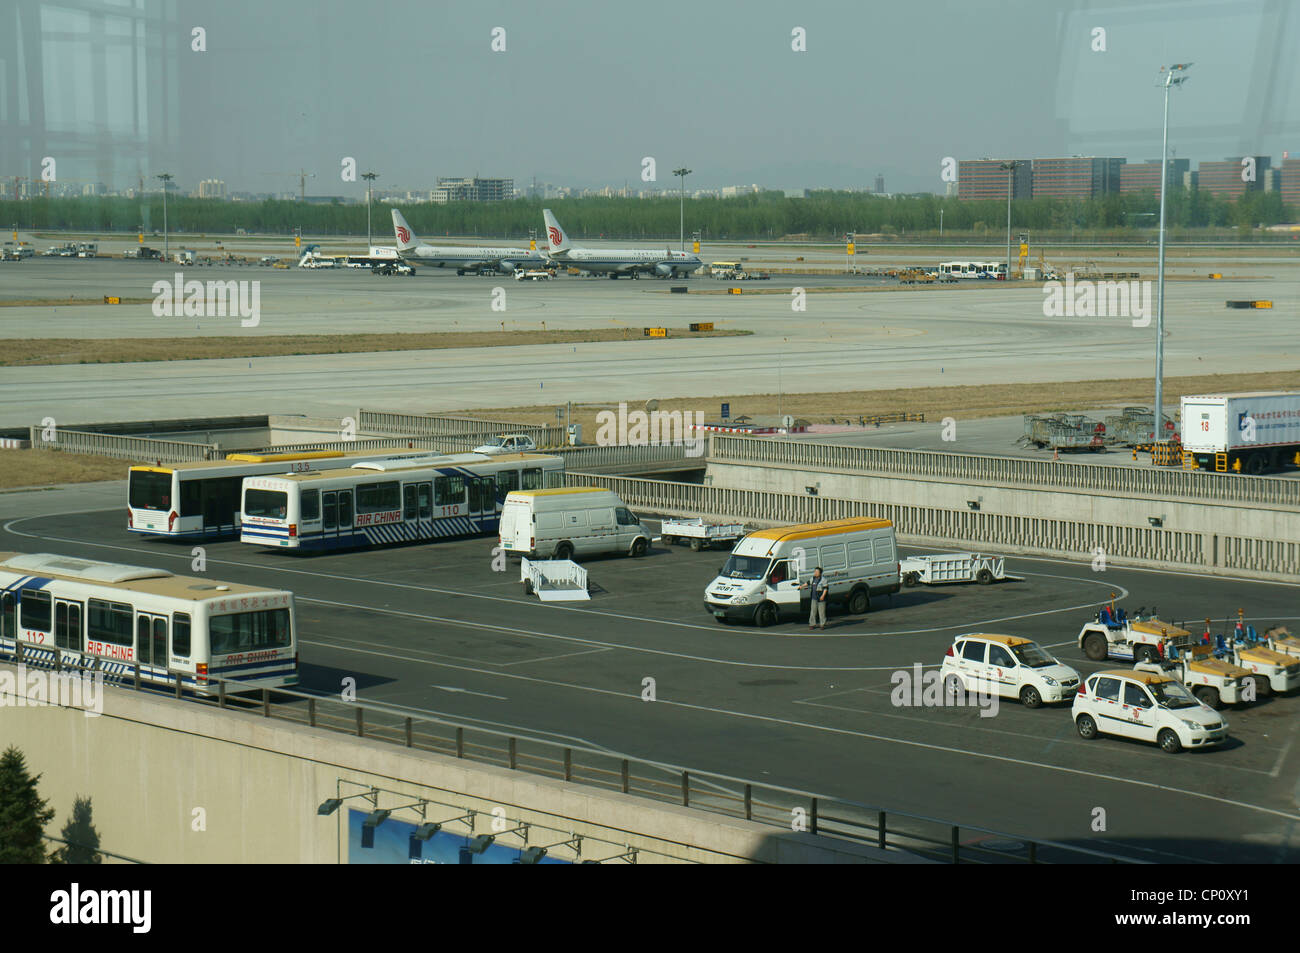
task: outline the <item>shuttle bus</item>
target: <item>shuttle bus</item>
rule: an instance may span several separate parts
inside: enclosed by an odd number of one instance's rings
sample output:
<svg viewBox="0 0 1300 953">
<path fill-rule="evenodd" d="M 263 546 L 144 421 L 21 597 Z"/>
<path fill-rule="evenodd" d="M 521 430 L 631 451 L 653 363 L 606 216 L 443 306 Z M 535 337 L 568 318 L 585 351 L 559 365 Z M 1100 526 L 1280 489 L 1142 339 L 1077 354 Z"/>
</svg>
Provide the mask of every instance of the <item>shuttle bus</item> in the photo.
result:
<svg viewBox="0 0 1300 953">
<path fill-rule="evenodd" d="M 243 478 L 252 475 L 310 471 L 326 466 L 347 466 L 354 462 L 373 460 L 430 460 L 443 456 L 439 451 L 404 451 L 393 449 L 369 451 L 314 451 L 290 453 L 230 454 L 224 460 L 193 462 L 153 466 L 142 465 L 130 467 L 128 479 L 128 530 L 138 533 L 175 538 L 234 536 L 239 532 L 239 503 Z"/>
<path fill-rule="evenodd" d="M 448 456 L 416 464 L 406 461 L 359 462 L 350 467 L 278 476 L 250 476 L 243 481 L 241 542 L 282 549 L 311 550 L 365 547 L 454 536 L 497 534 L 502 502 L 510 491 L 553 488 L 563 484 L 563 457 L 531 453 L 494 455 L 468 453 Z"/>
<path fill-rule="evenodd" d="M 939 264 L 939 276 L 974 279 L 987 275 L 996 279 L 1005 280 L 1007 272 L 1006 262 L 978 261 L 950 261 Z"/>
<path fill-rule="evenodd" d="M 4 552 L 0 554 L 0 658 L 15 658 L 21 645 L 23 660 L 50 666 L 58 653 L 64 666 L 122 679 L 133 678 L 138 663 L 142 683 L 182 687 L 207 696 L 220 691 L 213 678 L 229 680 L 228 693 L 297 685 L 299 679 L 293 596 L 291 592 L 175 575 L 167 571 L 56 555 Z"/>
</svg>

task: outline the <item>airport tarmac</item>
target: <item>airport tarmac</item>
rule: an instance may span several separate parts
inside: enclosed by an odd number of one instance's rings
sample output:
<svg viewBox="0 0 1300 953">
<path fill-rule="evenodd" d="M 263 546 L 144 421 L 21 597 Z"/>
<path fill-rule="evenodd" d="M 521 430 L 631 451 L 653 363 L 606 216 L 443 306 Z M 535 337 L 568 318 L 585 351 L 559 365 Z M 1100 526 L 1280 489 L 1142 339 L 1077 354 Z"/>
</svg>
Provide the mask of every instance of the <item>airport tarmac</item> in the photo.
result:
<svg viewBox="0 0 1300 953">
<path fill-rule="evenodd" d="M 439 274 L 425 268 L 415 277 L 376 277 L 365 271 L 312 271 L 213 267 L 186 273 L 201 280 L 261 280 L 259 326 L 245 329 L 237 317 L 156 318 L 149 304 L 0 307 L 0 337 L 167 337 L 193 335 L 336 333 L 532 328 L 628 327 L 634 336 L 645 326 L 681 327 L 699 320 L 754 332 L 740 337 L 169 362 L 0 368 L 0 426 L 26 425 L 49 417 L 66 422 L 227 414 L 282 413 L 352 414 L 358 407 L 418 411 L 693 395 L 712 400 L 748 394 L 1151 376 L 1155 326 L 1134 327 L 1130 317 L 1045 318 L 1042 290 L 986 281 L 967 288 L 891 288 L 851 293 L 808 293 L 804 311 L 793 311 L 791 294 L 669 294 L 670 282 L 565 278 L 538 283 Z M 1294 369 L 1300 356 L 1294 325 L 1300 271 L 1273 264 L 1258 282 L 1168 282 L 1165 371 L 1169 376 Z M 24 300 L 74 295 L 152 298 L 152 282 L 172 279 L 176 268 L 139 261 L 37 259 L 0 266 L 0 295 Z M 1271 311 L 1226 311 L 1227 298 L 1272 299 Z M 854 280 L 821 276 L 798 280 L 809 289 Z M 691 290 L 720 289 L 723 283 L 692 278 Z M 505 290 L 505 312 L 491 309 L 497 286 Z M 757 283 L 756 291 L 794 284 L 777 280 Z"/>
<path fill-rule="evenodd" d="M 296 592 L 304 690 L 335 695 L 344 677 L 356 678 L 361 698 L 531 737 L 583 744 L 624 755 L 883 805 L 890 808 L 1157 861 L 1294 862 L 1299 859 L 1295 745 L 1300 698 L 1265 698 L 1250 709 L 1224 711 L 1232 732 L 1223 748 L 1169 756 L 1152 746 L 1110 738 L 1083 742 L 1060 705 L 1032 711 L 1005 699 L 987 719 L 975 708 L 907 708 L 892 704 L 893 672 L 937 664 L 957 633 L 1003 631 L 1034 638 L 1085 675 L 1109 665 L 1084 660 L 1075 641 L 1080 626 L 1114 593 L 1129 610 L 1157 605 L 1165 619 L 1223 618 L 1242 606 L 1257 627 L 1296 619 L 1296 586 L 1116 568 L 1098 574 L 1086 563 L 1008 557 L 1007 571 L 1022 578 L 994 585 L 907 589 L 858 618 L 834 613 L 824 634 L 793 621 L 767 630 L 717 625 L 701 607 L 703 592 L 724 556 L 656 544 L 646 559 L 589 559 L 594 595 L 589 604 L 545 604 L 522 594 L 517 571 L 493 572 L 489 539 L 473 539 L 305 558 L 223 542 L 206 543 L 208 576 L 223 580 L 281 586 Z M 151 541 L 129 534 L 123 525 L 124 483 L 0 494 L 0 548 L 61 553 L 190 572 L 192 546 Z M 644 677 L 656 679 L 657 702 L 640 700 Z M 1092 826 L 1097 806 L 1106 810 L 1106 830 Z"/>
</svg>

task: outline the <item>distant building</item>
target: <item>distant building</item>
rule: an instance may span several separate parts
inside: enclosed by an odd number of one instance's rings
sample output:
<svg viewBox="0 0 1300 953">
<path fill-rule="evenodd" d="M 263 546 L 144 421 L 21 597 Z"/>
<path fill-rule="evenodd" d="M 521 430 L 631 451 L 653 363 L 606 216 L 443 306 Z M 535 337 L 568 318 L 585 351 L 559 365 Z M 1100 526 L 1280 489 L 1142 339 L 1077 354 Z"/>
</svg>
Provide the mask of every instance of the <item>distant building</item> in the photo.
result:
<svg viewBox="0 0 1300 953">
<path fill-rule="evenodd" d="M 100 181 L 95 183 L 88 183 L 83 185 L 81 192 L 82 196 L 104 196 L 108 194 L 107 186 Z"/>
<path fill-rule="evenodd" d="M 958 187 L 957 196 L 959 200 L 1006 200 L 1008 189 L 1008 170 L 999 167 L 1003 162 L 1014 161 L 1019 163 L 1011 173 L 1012 199 L 1033 199 L 1033 161 L 1026 159 L 1013 160 L 984 158 L 976 160 L 958 160 Z"/>
<path fill-rule="evenodd" d="M 1248 192 L 1260 191 L 1264 189 L 1267 172 L 1271 165 L 1271 158 L 1267 156 L 1254 156 L 1252 157 L 1230 157 L 1220 162 L 1201 162 L 1198 167 L 1198 187 L 1200 191 L 1207 192 L 1221 198 L 1234 199 Z M 1250 181 L 1244 180 L 1243 176 L 1250 167 L 1242 162 L 1244 158 L 1254 158 L 1254 178 Z"/>
<path fill-rule="evenodd" d="M 885 189 L 884 178 L 882 174 L 877 174 L 875 178 L 874 191 L 877 194 L 885 194 Z"/>
<path fill-rule="evenodd" d="M 197 197 L 203 199 L 222 199 L 226 198 L 226 184 L 224 181 L 215 179 L 207 179 L 199 182 L 196 194 Z"/>
<path fill-rule="evenodd" d="M 720 191 L 720 198 L 733 198 L 745 195 L 756 194 L 761 191 L 757 184 L 752 184 L 747 186 L 742 185 L 732 186 L 725 186 Z"/>
<path fill-rule="evenodd" d="M 1280 170 L 1280 180 L 1279 189 L 1283 203 L 1300 207 L 1300 159 L 1284 158 Z"/>
<path fill-rule="evenodd" d="M 514 197 L 514 181 L 509 178 L 455 178 L 439 177 L 437 188 L 432 191 L 432 201 L 438 204 L 446 204 L 450 202 L 483 202 L 502 201 Z"/>
<path fill-rule="evenodd" d="M 1042 158 L 1033 160 L 1032 175 L 1032 196 L 1036 198 L 1090 199 L 1120 190 L 1121 170 L 1127 161 L 1123 158 L 1105 157 L 1071 157 L 1067 158 Z"/>
<path fill-rule="evenodd" d="M 1126 194 L 1148 191 L 1158 195 L 1160 186 L 1160 160 L 1148 160 L 1141 163 L 1130 163 L 1120 167 L 1120 192 Z M 1168 163 L 1166 183 L 1170 189 L 1185 187 L 1187 177 L 1190 172 L 1190 159 L 1171 159 Z"/>
</svg>

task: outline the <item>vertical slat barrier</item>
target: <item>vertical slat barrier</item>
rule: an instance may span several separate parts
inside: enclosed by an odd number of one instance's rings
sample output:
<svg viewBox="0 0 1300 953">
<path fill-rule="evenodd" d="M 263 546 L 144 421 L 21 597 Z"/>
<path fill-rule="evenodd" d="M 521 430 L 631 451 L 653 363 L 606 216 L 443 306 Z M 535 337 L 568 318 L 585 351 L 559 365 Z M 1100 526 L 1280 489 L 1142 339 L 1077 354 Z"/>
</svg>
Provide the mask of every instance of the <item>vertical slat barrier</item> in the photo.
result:
<svg viewBox="0 0 1300 953">
<path fill-rule="evenodd" d="M 744 786 L 744 815 L 746 820 L 752 820 L 752 784 L 746 783 Z"/>
<path fill-rule="evenodd" d="M 954 865 L 960 863 L 959 856 L 959 826 L 953 825 L 951 829 L 951 861 Z"/>
<path fill-rule="evenodd" d="M 572 781 L 572 748 L 565 747 L 563 755 L 564 775 L 564 781 Z"/>
<path fill-rule="evenodd" d="M 456 758 L 464 758 L 464 727 L 457 727 L 455 734 L 455 742 Z"/>
<path fill-rule="evenodd" d="M 513 736 L 508 738 L 508 765 L 511 770 L 517 769 L 517 744 L 516 740 Z"/>
<path fill-rule="evenodd" d="M 621 788 L 622 793 L 629 793 L 630 768 L 628 759 L 623 759 L 620 766 Z"/>
<path fill-rule="evenodd" d="M 405 747 L 413 747 L 413 718 L 409 716 L 405 718 Z"/>
<path fill-rule="evenodd" d="M 364 737 L 364 711 L 359 705 L 356 709 L 356 735 L 359 737 Z"/>
<path fill-rule="evenodd" d="M 681 776 L 681 783 L 682 805 L 689 806 L 689 771 L 682 771 Z"/>
<path fill-rule="evenodd" d="M 882 851 L 886 849 L 887 845 L 886 822 L 887 824 L 886 811 L 880 810 L 878 815 L 877 847 Z"/>
</svg>

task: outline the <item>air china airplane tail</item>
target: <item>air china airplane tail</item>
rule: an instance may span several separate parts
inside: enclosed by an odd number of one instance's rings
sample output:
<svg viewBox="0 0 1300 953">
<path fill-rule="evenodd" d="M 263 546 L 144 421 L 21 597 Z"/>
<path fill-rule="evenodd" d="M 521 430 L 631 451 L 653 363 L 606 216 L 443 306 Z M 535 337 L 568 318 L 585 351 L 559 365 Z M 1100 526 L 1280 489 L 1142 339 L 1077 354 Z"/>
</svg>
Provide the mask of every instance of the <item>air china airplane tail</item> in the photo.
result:
<svg viewBox="0 0 1300 953">
<path fill-rule="evenodd" d="M 406 251 L 416 247 L 419 243 L 400 211 L 393 209 L 391 213 L 398 247 L 399 251 Z"/>
<path fill-rule="evenodd" d="M 544 209 L 544 221 L 547 233 L 548 249 L 550 254 L 560 254 L 569 250 L 571 246 L 568 237 L 550 210 Z"/>
</svg>

